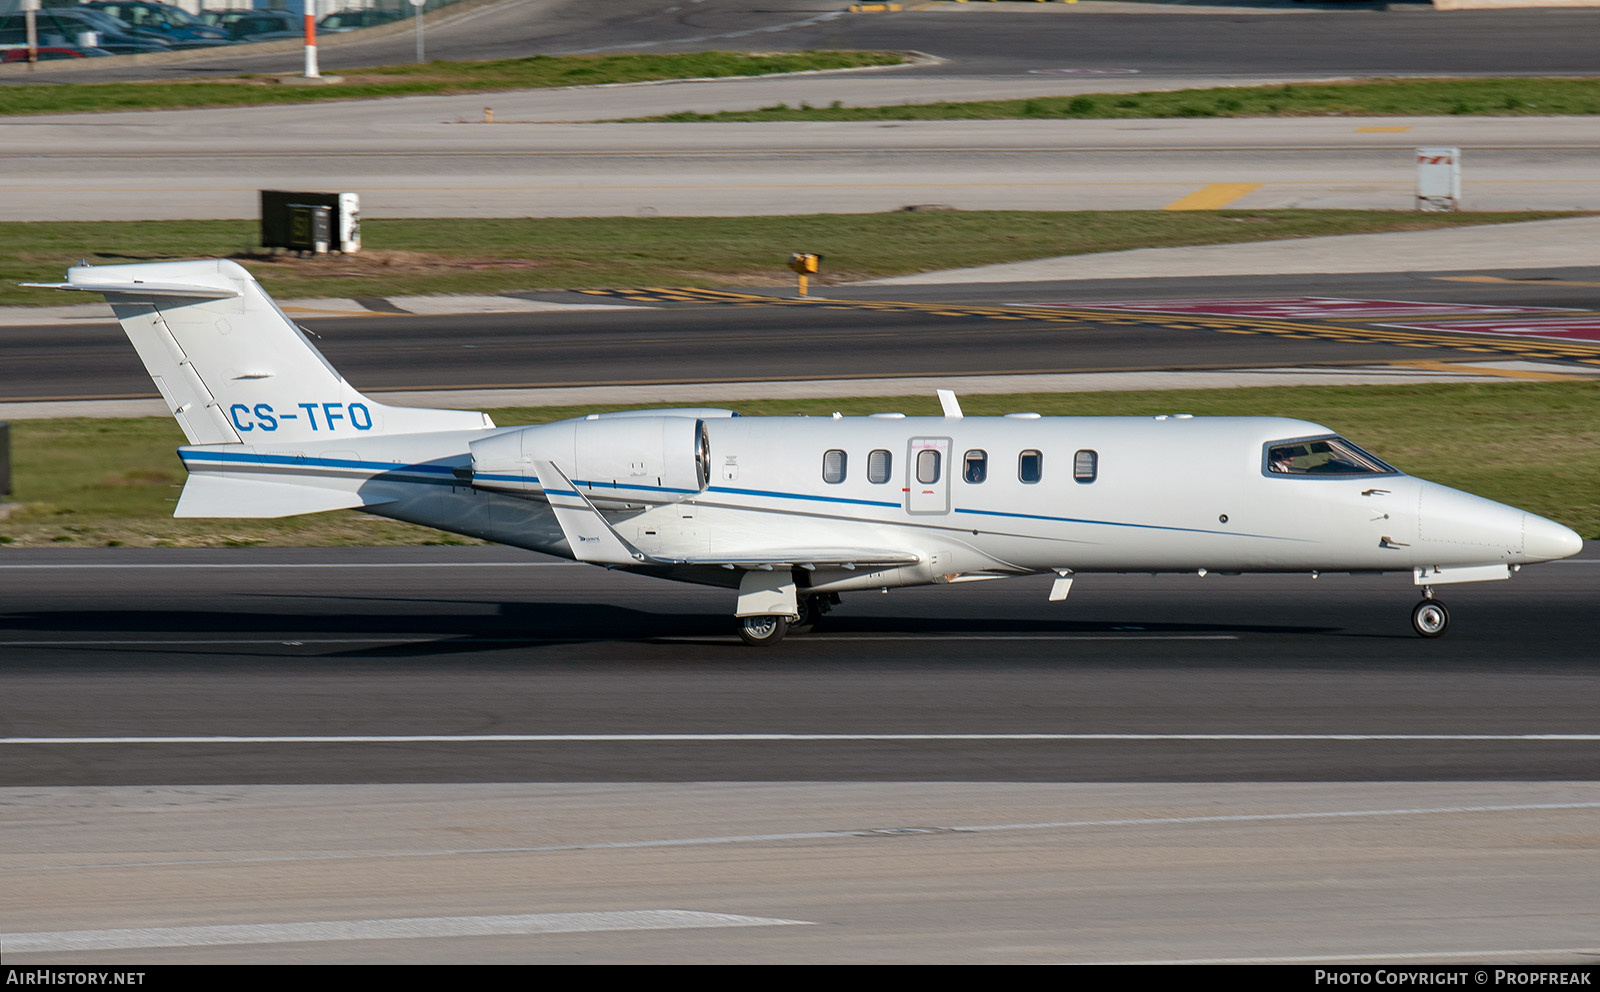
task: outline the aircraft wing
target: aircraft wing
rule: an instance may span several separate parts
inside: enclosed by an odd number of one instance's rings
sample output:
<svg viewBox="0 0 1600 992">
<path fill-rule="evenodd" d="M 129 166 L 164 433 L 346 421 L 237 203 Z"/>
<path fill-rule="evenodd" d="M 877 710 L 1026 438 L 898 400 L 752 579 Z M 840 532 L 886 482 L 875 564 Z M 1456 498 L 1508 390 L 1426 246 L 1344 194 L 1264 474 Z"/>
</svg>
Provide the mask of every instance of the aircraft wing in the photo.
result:
<svg viewBox="0 0 1600 992">
<path fill-rule="evenodd" d="M 718 566 L 729 569 L 813 568 L 824 566 L 852 569 L 860 567 L 891 567 L 912 564 L 920 560 L 917 555 L 908 552 L 862 549 L 746 549 L 735 555 L 674 557 L 651 556 L 640 551 L 620 535 L 558 466 L 549 460 L 534 458 L 532 464 L 540 479 L 546 480 L 545 493 L 576 559 L 596 564 L 617 565 L 685 565 Z"/>
<path fill-rule="evenodd" d="M 821 566 L 851 568 L 891 567 L 912 564 L 920 560 L 917 555 L 903 552 L 866 549 L 747 549 L 736 555 L 708 556 L 662 559 L 673 564 L 716 565 L 728 568 L 749 568 L 798 567 L 809 569 Z"/>
</svg>

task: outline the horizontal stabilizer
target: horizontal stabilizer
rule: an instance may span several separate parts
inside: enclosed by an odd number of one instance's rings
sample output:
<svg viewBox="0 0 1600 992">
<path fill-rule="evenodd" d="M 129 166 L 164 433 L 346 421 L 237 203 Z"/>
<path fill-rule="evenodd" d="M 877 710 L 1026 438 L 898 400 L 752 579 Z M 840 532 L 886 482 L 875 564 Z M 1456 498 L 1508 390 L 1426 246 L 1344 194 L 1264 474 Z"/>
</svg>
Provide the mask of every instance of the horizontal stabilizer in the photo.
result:
<svg viewBox="0 0 1600 992">
<path fill-rule="evenodd" d="M 206 299 L 227 299 L 240 297 L 242 293 L 236 288 L 194 284 L 134 281 L 99 280 L 93 281 L 54 283 L 24 283 L 20 285 L 31 287 L 110 294 L 127 294 Z"/>
<path fill-rule="evenodd" d="M 200 473 L 190 474 L 181 494 L 173 516 L 196 518 L 276 518 L 387 503 L 390 499 L 365 499 L 355 492 Z"/>
</svg>

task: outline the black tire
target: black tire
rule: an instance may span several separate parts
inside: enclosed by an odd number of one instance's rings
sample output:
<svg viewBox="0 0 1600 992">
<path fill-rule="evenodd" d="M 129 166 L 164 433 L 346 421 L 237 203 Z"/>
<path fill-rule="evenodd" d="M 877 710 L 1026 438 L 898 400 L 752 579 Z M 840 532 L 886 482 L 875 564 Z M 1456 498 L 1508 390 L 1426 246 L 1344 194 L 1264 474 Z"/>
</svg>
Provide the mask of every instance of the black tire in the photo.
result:
<svg viewBox="0 0 1600 992">
<path fill-rule="evenodd" d="M 787 617 L 775 615 L 764 615 L 739 618 L 738 623 L 739 636 L 747 644 L 753 646 L 770 646 L 782 640 L 790 627 Z"/>
<path fill-rule="evenodd" d="M 1449 628 L 1449 612 L 1442 602 L 1432 599 L 1423 599 L 1413 608 L 1411 616 L 1412 626 L 1418 635 L 1425 638 L 1436 638 L 1442 636 Z"/>
<path fill-rule="evenodd" d="M 813 595 L 800 597 L 797 601 L 796 607 L 798 612 L 797 618 L 788 622 L 788 634 L 795 635 L 809 633 L 820 618 L 822 611 L 818 596 Z"/>
</svg>

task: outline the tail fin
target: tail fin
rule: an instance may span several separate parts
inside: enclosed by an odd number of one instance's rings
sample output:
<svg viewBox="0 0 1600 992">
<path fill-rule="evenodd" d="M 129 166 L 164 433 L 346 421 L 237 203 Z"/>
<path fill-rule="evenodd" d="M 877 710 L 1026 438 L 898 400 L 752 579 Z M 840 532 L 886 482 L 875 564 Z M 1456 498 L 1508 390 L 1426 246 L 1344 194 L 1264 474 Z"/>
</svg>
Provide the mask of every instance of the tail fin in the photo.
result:
<svg viewBox="0 0 1600 992">
<path fill-rule="evenodd" d="M 158 389 L 192 444 L 275 443 L 493 427 L 488 416 L 476 412 L 392 407 L 370 400 L 345 381 L 244 268 L 226 259 L 70 268 L 65 284 L 29 284 L 104 294 Z"/>
</svg>

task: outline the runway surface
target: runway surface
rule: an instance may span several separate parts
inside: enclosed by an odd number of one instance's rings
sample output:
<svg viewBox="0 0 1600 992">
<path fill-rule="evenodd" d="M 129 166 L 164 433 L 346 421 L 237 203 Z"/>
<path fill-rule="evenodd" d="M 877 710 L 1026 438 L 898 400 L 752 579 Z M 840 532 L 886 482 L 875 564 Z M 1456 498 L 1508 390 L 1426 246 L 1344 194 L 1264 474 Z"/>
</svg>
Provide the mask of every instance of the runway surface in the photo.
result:
<svg viewBox="0 0 1600 992">
<path fill-rule="evenodd" d="M 899 14 L 849 14 L 846 3 L 805 0 L 612 0 L 602 6 L 582 0 L 517 0 L 438 14 L 425 35 L 428 57 L 460 60 L 523 57 L 533 54 L 842 48 L 922 51 L 952 60 L 940 73 L 974 76 L 1069 68 L 1172 74 L 1258 72 L 1303 77 L 1345 72 L 1373 75 L 1591 73 L 1594 11 L 1581 9 L 1438 11 L 1425 2 L 1304 4 L 1280 0 L 1241 0 L 1235 4 L 1083 3 L 1068 5 L 917 3 Z M 0 82 L 200 77 L 221 73 L 301 71 L 301 48 L 291 45 L 201 51 L 172 62 L 101 61 L 88 73 L 46 64 L 34 72 L 0 72 Z M 416 44 L 408 24 L 355 37 L 325 38 L 318 57 L 323 72 L 412 61 Z"/>
<path fill-rule="evenodd" d="M 492 548 L 0 551 L 0 950 L 7 963 L 283 962 L 978 963 L 1151 961 L 1592 963 L 1595 954 L 1596 692 L 1591 619 L 1600 577 L 1596 555 L 1525 570 L 1508 582 L 1448 588 L 1454 629 L 1439 642 L 1410 634 L 1408 577 L 1081 576 L 1068 603 L 1047 603 L 1048 582 L 1022 580 L 850 596 L 815 633 L 754 651 L 731 634 L 731 596 Z M 534 22 L 555 47 L 913 47 L 959 58 L 876 83 L 820 79 L 503 98 L 500 120 L 593 119 L 614 108 L 837 99 L 919 92 L 1103 92 L 1128 80 L 1034 74 L 1033 69 L 1136 68 L 1139 85 L 1377 72 L 1548 73 L 1592 71 L 1592 11 L 1439 15 L 1428 9 L 1109 14 L 1095 4 L 940 4 L 908 17 L 848 17 L 806 1 L 577 4 L 524 0 L 461 26 L 482 45 L 449 49 L 449 31 L 429 35 L 440 57 L 527 55 Z M 652 309 L 558 316 L 302 318 L 360 387 L 483 384 L 484 360 L 519 383 L 703 377 L 711 357 L 732 376 L 813 374 L 820 366 L 952 374 L 1058 357 L 1063 367 L 1519 358 L 1471 337 L 1401 343 L 1360 321 L 1235 322 L 1236 335 L 1194 319 L 1014 318 L 1013 304 L 1215 295 L 1216 280 L 1044 287 L 858 288 L 836 309 L 703 295 L 633 301 Z M 124 176 L 178 168 L 196 215 L 251 216 L 259 174 L 337 185 L 350 177 L 325 156 L 300 172 L 261 152 L 260 135 L 351 155 L 376 178 L 366 208 L 459 205 L 435 178 L 445 168 L 482 201 L 494 185 L 524 213 L 567 168 L 640 169 L 626 130 L 527 124 L 486 129 L 478 97 L 452 102 L 390 101 L 321 110 L 304 130 L 271 112 L 8 121 L 7 204 L 44 199 L 34 173 L 56 171 L 92 218 L 108 217 L 157 183 Z M 1115 170 L 1182 136 L 1194 183 L 1239 182 L 1243 155 L 1300 172 L 1311 155 L 1337 159 L 1358 200 L 1394 178 L 1362 172 L 1417 140 L 1466 140 L 1419 122 L 1411 135 L 1126 132 L 1069 164 Z M 149 393 L 113 326 L 7 328 L 10 395 Z M 864 137 L 816 128 L 828 161 L 893 178 L 883 196 L 923 203 L 945 153 L 979 157 L 987 137 L 879 127 Z M 1587 272 L 1521 272 L 1544 283 L 1449 283 L 1416 276 L 1292 279 L 1302 293 L 1586 308 Z M 1486 136 L 1468 160 L 1526 179 L 1595 141 Z M 1014 131 L 1001 142 L 1039 189 L 1058 182 L 1068 148 Z M 754 129 L 694 157 L 692 130 L 661 160 L 680 175 L 753 156 Z M 170 134 L 192 143 L 199 124 L 215 174 L 151 157 Z M 406 173 L 394 155 L 416 140 L 460 150 Z M 384 62 L 409 58 L 409 35 L 346 48 Z M 664 209 L 657 190 L 612 192 L 611 210 Z M 1229 294 L 1280 295 L 1290 280 L 1231 280 Z M 1264 184 L 1255 197 L 1327 197 Z M 538 164 L 535 179 L 504 166 L 518 155 Z M 792 161 L 770 174 L 799 189 Z M 115 151 L 110 172 L 84 164 Z"/>
<path fill-rule="evenodd" d="M 1405 630 L 1406 578 L 1082 576 L 1067 604 L 1046 603 L 1046 584 L 1029 580 L 849 597 L 818 631 L 761 651 L 729 634 L 729 596 L 493 549 L 9 552 L 0 567 L 0 805 L 9 829 L 0 868 L 0 942 L 9 964 L 607 962 L 1271 962 L 1304 965 L 1485 962 L 1583 965 L 1595 948 L 1596 682 L 1589 619 L 1600 578 L 1596 556 L 1525 570 L 1511 581 L 1447 591 L 1457 621 L 1445 640 L 1424 642 Z"/>
<path fill-rule="evenodd" d="M 0 220 L 223 218 L 255 216 L 259 189 L 329 189 L 359 193 L 367 217 L 721 215 L 877 212 L 930 202 L 965 209 L 1160 209 L 1204 193 L 1210 206 L 1410 209 L 1414 202 L 1416 146 L 1446 145 L 1463 150 L 1463 205 L 1468 209 L 1597 209 L 1600 189 L 1590 166 L 1600 139 L 1592 118 L 1522 118 L 895 122 L 840 124 L 576 124 L 687 110 L 710 111 L 799 103 L 865 105 L 1416 74 L 1559 74 L 1591 71 L 1587 44 L 1600 17 L 1595 11 L 1310 10 L 1288 2 L 1257 16 L 1218 15 L 1199 9 L 1125 3 L 1103 13 L 1069 11 L 1066 5 L 947 5 L 885 17 L 849 15 L 809 3 L 671 5 L 642 1 L 625 7 L 527 2 L 477 10 L 437 40 L 436 53 L 451 53 L 451 30 L 465 32 L 464 57 L 605 49 L 628 51 L 730 48 L 883 47 L 931 52 L 943 63 L 883 71 L 397 99 L 316 105 L 9 118 L 0 165 Z M 251 68 L 261 56 L 228 52 L 198 62 L 137 68 L 194 75 Z M 330 61 L 407 46 L 408 36 L 330 49 Z M 26 78 L 83 81 L 117 71 L 41 70 Z M 693 21 L 694 31 L 676 35 L 653 19 Z M 0 72 L 0 85 L 24 78 Z"/>
<path fill-rule="evenodd" d="M 1506 272 L 1482 282 L 1473 273 L 1155 279 L 964 286 L 823 287 L 809 304 L 749 293 L 710 291 L 516 294 L 525 297 L 603 305 L 595 312 L 414 315 L 387 313 L 331 318 L 295 311 L 294 318 L 317 333 L 316 345 L 353 384 L 366 391 L 531 387 L 615 384 L 1017 374 L 1145 369 L 1183 369 L 1527 360 L 1571 363 L 1575 373 L 1600 363 L 1600 346 L 1589 342 L 1398 331 L 1395 318 L 1298 320 L 1194 317 L 1078 308 L 1076 303 L 1226 297 L 1323 297 L 1413 301 L 1467 307 L 1540 307 L 1581 314 L 1593 308 L 1592 272 L 1578 269 Z M 0 401 L 153 396 L 152 387 L 118 326 L 109 322 L 4 327 L 9 374 L 0 390 Z"/>
<path fill-rule="evenodd" d="M 1416 147 L 1439 144 L 1461 148 L 1463 208 L 1474 210 L 1591 210 L 1600 208 L 1600 185 L 1591 168 L 1600 135 L 1591 118 L 1451 119 L 1333 118 L 1231 121 L 987 121 L 766 124 L 555 124 L 517 116 L 518 95 L 402 99 L 378 115 L 357 104 L 33 118 L 7 146 L 0 221 L 193 219 L 255 217 L 261 189 L 323 189 L 358 193 L 366 217 L 724 216 L 880 212 L 929 203 L 962 209 L 1163 209 L 1198 193 L 1229 192 L 1210 206 L 1258 210 L 1299 207 L 1406 210 L 1415 207 Z M 497 124 L 483 123 L 484 105 L 494 104 Z M 614 99 L 610 117 L 627 115 Z"/>
<path fill-rule="evenodd" d="M 3 564 L 4 785 L 566 781 L 1217 781 L 1568 780 L 1591 776 L 1600 752 L 1591 703 L 1597 688 L 1587 613 L 1600 587 L 1600 560 L 1589 558 L 1525 569 L 1514 581 L 1441 589 L 1456 616 L 1451 634 L 1435 643 L 1411 635 L 1409 577 L 1082 576 L 1067 604 L 1048 604 L 1042 579 L 853 595 L 817 631 L 767 651 L 743 647 L 732 632 L 731 595 L 493 549 L 250 550 L 246 551 L 13 551 Z"/>
</svg>

